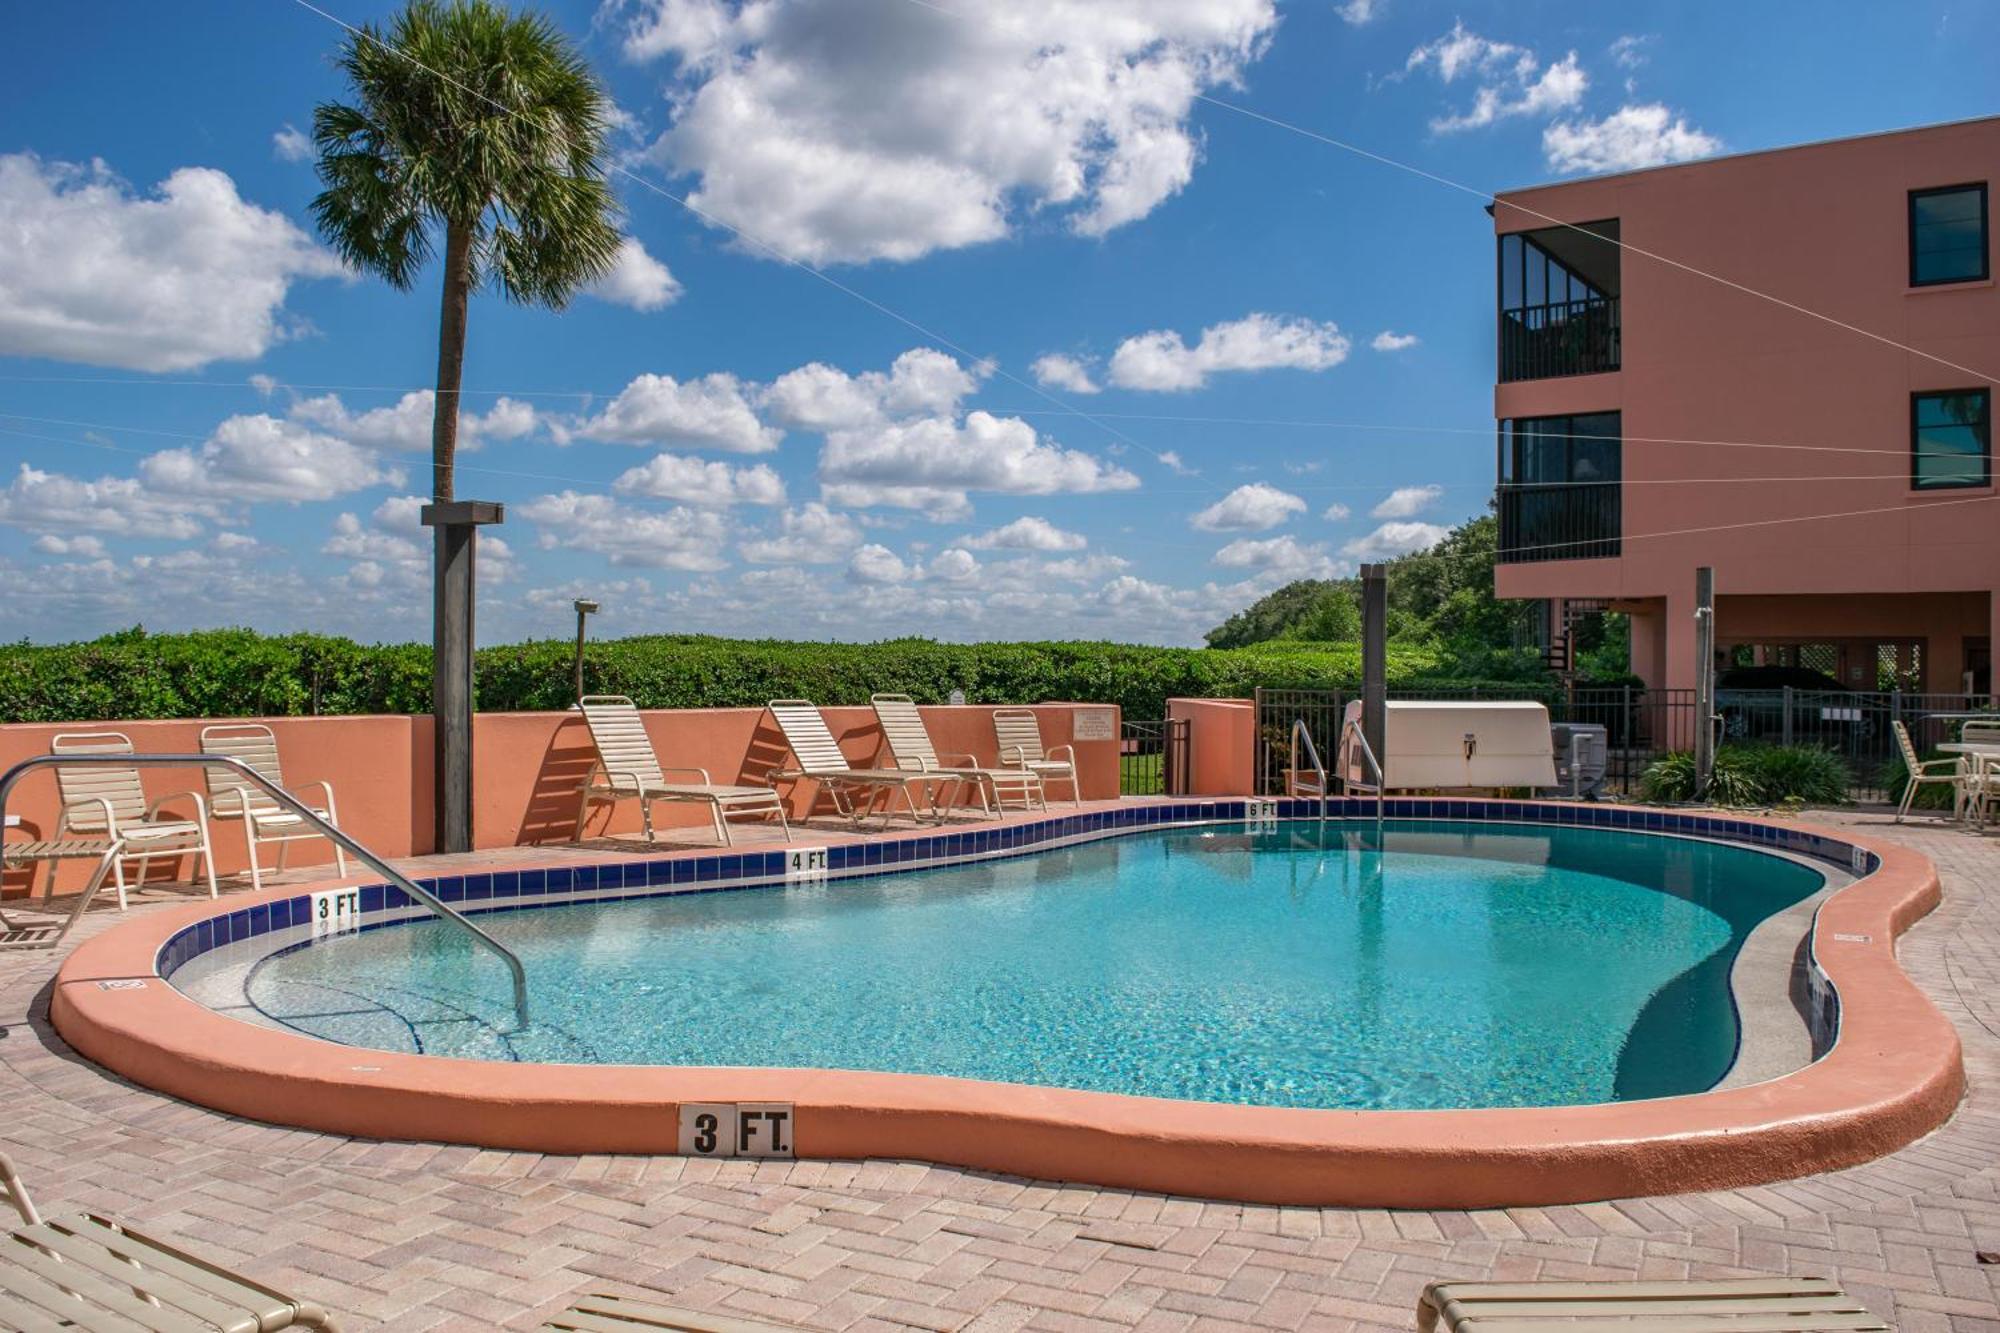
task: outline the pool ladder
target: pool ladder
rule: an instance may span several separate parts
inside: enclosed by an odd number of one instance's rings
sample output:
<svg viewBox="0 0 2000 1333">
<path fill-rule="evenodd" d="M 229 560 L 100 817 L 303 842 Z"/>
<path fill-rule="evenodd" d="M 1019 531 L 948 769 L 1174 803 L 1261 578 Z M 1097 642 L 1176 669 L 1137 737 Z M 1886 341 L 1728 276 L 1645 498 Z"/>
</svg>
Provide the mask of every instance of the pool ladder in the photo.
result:
<svg viewBox="0 0 2000 1333">
<path fill-rule="evenodd" d="M 466 934 L 474 943 L 495 953 L 510 971 L 516 1020 L 520 1031 L 529 1027 L 529 1011 L 525 970 L 517 955 L 461 913 L 401 873 L 369 849 L 306 806 L 302 801 L 243 761 L 230 756 L 210 754 L 69 754 L 35 756 L 14 765 L 0 776 L 0 829 L 4 829 L 4 818 L 8 797 L 20 777 L 40 767 L 217 767 L 228 769 L 293 812 L 310 828 L 373 869 L 410 898 L 426 906 L 442 920 Z"/>
<path fill-rule="evenodd" d="M 1384 816 L 1385 779 L 1383 769 L 1368 740 L 1359 718 L 1351 718 L 1344 723 L 1336 754 L 1349 756 L 1343 775 L 1343 788 L 1348 791 L 1371 792 L 1375 798 L 1375 821 L 1378 840 L 1382 831 Z M 1355 746 L 1365 763 L 1369 781 L 1361 781 L 1350 776 L 1352 768 L 1351 756 L 1355 753 Z M 1325 777 L 1323 769 L 1321 773 L 1322 783 Z"/>
</svg>

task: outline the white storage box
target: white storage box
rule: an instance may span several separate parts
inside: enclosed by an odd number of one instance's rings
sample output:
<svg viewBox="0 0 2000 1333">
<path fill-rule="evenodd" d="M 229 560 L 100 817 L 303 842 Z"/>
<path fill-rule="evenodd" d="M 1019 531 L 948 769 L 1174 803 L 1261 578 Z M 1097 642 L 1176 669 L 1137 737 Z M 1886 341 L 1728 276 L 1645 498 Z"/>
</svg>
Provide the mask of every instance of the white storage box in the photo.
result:
<svg viewBox="0 0 2000 1333">
<path fill-rule="evenodd" d="M 1392 701 L 1387 704 L 1385 755 L 1381 756 L 1387 790 L 1443 790 L 1554 787 L 1556 776 L 1548 709 L 1540 703 L 1508 701 Z M 1368 774 L 1358 748 L 1343 743 L 1337 770 L 1351 782 L 1365 782 Z M 1347 720 L 1358 721 L 1362 705 L 1358 700 L 1347 704 Z"/>
</svg>

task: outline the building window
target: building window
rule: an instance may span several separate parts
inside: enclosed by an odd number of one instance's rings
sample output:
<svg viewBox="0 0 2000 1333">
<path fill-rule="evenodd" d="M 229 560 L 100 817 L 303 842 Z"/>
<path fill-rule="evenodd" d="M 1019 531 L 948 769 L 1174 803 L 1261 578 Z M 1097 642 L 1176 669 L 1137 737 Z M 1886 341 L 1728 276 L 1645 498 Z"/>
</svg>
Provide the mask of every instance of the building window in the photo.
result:
<svg viewBox="0 0 2000 1333">
<path fill-rule="evenodd" d="M 1609 220 L 1504 235 L 1498 238 L 1499 380 L 1512 381 L 1614 371 L 1620 368 L 1619 290 L 1620 280 L 1619 221 Z"/>
<path fill-rule="evenodd" d="M 1988 191 L 1984 183 L 1912 191 L 1909 196 L 1910 284 L 1920 286 L 1983 280 L 1989 276 Z"/>
<path fill-rule="evenodd" d="M 1927 490 L 1987 486 L 1991 480 L 1991 389 L 1990 388 L 1912 394 L 1912 487 L 1918 490 Z"/>
<path fill-rule="evenodd" d="M 1618 557 L 1622 514 L 1621 413 L 1604 413 L 1508 420 L 1501 423 L 1498 468 L 1499 554 L 1502 563 Z"/>
</svg>

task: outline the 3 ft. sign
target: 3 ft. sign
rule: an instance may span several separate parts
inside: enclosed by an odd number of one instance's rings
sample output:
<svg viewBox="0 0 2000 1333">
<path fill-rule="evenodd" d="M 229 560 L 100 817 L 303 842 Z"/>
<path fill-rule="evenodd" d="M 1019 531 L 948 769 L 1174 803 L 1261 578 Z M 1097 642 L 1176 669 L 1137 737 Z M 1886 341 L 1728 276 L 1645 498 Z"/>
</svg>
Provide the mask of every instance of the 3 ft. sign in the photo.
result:
<svg viewBox="0 0 2000 1333">
<path fill-rule="evenodd" d="M 680 1104 L 678 1142 L 681 1155 L 711 1157 L 794 1158 L 794 1107 L 789 1103 L 744 1103 L 736 1104 Z"/>
<path fill-rule="evenodd" d="M 315 892 L 310 895 L 311 928 L 314 937 L 337 933 L 359 928 L 359 888 L 349 888 Z"/>
</svg>

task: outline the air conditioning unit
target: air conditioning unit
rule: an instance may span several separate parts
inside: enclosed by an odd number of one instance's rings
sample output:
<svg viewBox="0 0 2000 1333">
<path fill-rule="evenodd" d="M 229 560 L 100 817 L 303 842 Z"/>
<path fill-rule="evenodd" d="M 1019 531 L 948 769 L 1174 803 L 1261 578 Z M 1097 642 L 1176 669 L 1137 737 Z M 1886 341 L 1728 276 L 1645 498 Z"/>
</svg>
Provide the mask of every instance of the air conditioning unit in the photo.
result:
<svg viewBox="0 0 2000 1333">
<path fill-rule="evenodd" d="M 1601 793 L 1606 783 L 1608 764 L 1608 740 L 1606 727 L 1600 724 L 1554 723 L 1551 730 L 1559 793 L 1576 799 L 1595 800 Z"/>
</svg>

